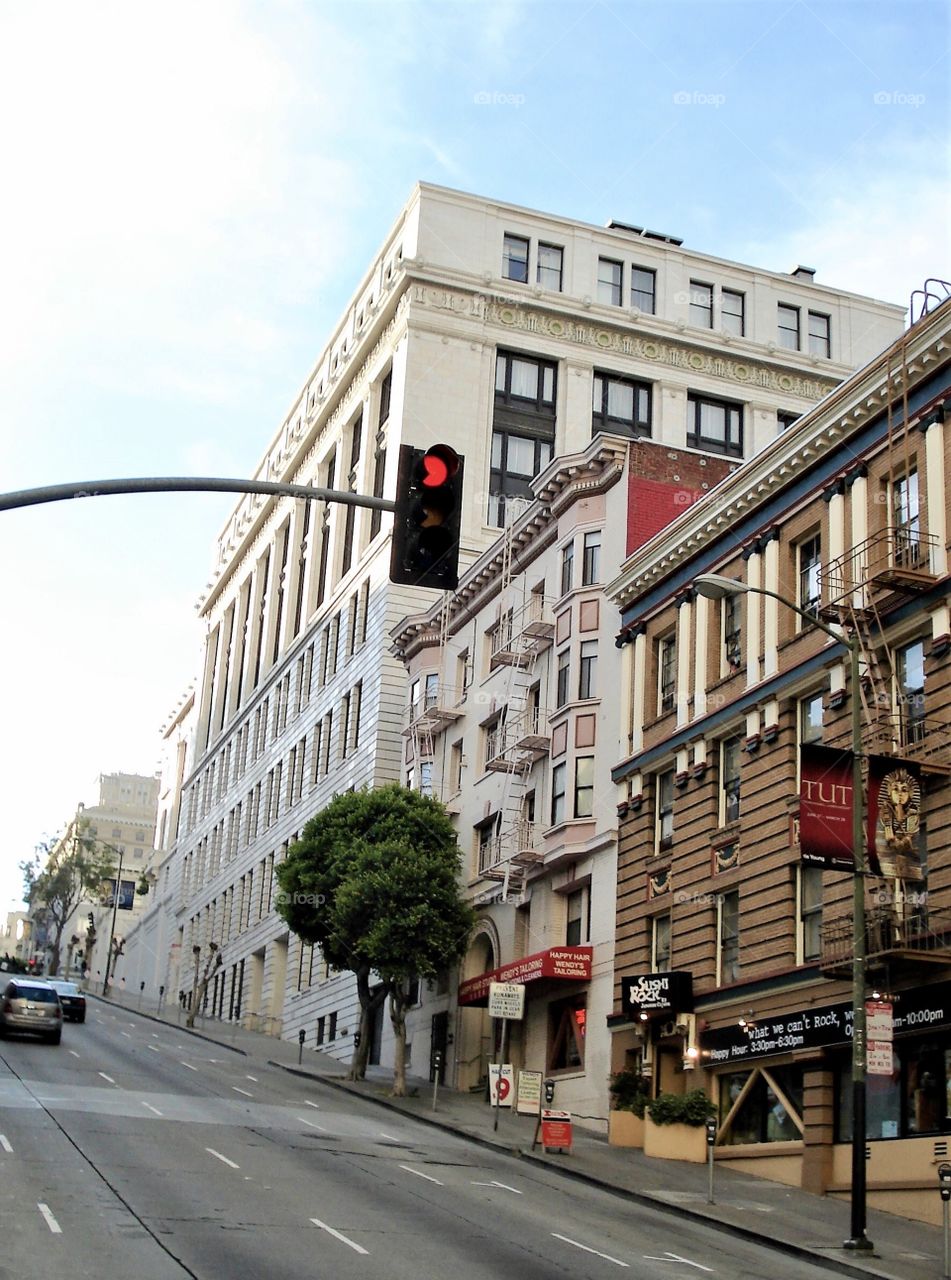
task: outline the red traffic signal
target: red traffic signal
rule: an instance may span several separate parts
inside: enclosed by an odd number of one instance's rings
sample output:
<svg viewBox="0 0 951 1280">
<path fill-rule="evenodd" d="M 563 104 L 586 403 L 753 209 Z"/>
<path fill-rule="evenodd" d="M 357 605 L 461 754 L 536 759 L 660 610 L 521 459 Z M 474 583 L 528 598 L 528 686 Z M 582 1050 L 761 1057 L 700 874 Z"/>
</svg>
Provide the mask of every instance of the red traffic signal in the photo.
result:
<svg viewBox="0 0 951 1280">
<path fill-rule="evenodd" d="M 396 506 L 391 551 L 390 578 L 392 582 L 443 589 L 455 589 L 458 581 L 458 558 L 462 508 L 463 458 L 447 444 L 437 444 L 427 450 L 401 445 L 396 496 Z"/>
</svg>

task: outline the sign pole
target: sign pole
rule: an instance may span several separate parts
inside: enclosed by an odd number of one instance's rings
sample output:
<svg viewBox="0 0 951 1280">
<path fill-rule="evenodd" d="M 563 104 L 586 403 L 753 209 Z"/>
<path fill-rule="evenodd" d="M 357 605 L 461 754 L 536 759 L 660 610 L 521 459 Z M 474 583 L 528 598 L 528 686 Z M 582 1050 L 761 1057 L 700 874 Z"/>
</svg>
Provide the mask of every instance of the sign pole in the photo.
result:
<svg viewBox="0 0 951 1280">
<path fill-rule="evenodd" d="M 496 1086 L 496 1098 L 495 1113 L 493 1129 L 497 1131 L 498 1127 L 506 1047 L 506 1033 L 509 1019 L 502 1017 L 500 1060 Z"/>
</svg>

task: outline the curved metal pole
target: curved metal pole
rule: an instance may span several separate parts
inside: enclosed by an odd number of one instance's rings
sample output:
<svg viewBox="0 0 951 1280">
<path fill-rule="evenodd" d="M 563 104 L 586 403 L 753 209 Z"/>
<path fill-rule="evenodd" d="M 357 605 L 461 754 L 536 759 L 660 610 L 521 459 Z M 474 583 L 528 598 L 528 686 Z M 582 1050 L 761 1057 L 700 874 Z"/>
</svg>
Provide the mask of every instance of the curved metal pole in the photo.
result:
<svg viewBox="0 0 951 1280">
<path fill-rule="evenodd" d="M 350 492 L 270 481 L 235 479 L 216 477 L 140 477 L 136 478 L 73 482 L 5 493 L 0 493 L 0 511 L 70 499 L 122 494 L 189 491 L 208 492 L 220 491 L 285 496 L 336 502 L 390 512 L 396 510 L 394 501 Z"/>
</svg>

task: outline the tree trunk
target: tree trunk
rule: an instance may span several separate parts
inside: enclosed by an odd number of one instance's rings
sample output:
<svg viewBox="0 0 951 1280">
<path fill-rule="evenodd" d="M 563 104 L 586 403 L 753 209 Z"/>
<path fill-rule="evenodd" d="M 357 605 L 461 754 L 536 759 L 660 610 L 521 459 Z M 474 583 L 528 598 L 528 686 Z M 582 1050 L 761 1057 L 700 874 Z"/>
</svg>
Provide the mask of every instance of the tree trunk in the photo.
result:
<svg viewBox="0 0 951 1280">
<path fill-rule="evenodd" d="M 57 976 L 59 969 L 63 932 L 64 933 L 66 921 L 65 920 L 61 923 L 58 923 L 54 933 L 54 941 L 49 945 L 50 955 L 48 966 L 48 972 L 49 976 Z"/>
<path fill-rule="evenodd" d="M 197 1014 L 203 1002 L 212 977 L 223 964 L 223 954 L 217 950 L 213 961 L 208 962 L 204 974 L 197 984 L 192 1007 L 185 1022 L 188 1028 L 193 1028 Z"/>
<path fill-rule="evenodd" d="M 358 997 L 360 1002 L 360 1044 L 355 1048 L 348 1076 L 349 1080 L 361 1080 L 365 1078 L 371 1047 L 371 1016 L 382 1004 L 387 994 L 385 986 L 372 993 L 370 986 L 370 970 L 367 966 L 356 971 Z"/>
<path fill-rule="evenodd" d="M 406 1077 L 405 1056 L 406 1034 L 405 1020 L 406 1006 L 406 994 L 401 988 L 390 990 L 390 1016 L 394 1034 L 394 1071 L 392 1097 L 406 1097 Z"/>
</svg>

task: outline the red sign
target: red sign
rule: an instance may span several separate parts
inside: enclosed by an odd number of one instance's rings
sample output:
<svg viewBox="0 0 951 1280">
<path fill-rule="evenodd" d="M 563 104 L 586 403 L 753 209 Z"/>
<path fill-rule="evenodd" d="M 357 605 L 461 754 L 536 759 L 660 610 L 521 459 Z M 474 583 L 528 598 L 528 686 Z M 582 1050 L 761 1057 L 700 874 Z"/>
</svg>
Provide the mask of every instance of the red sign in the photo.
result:
<svg viewBox="0 0 951 1280">
<path fill-rule="evenodd" d="M 547 1110 L 542 1110 L 541 1117 L 542 1146 L 546 1151 L 552 1149 L 561 1149 L 570 1151 L 572 1146 L 572 1120 L 570 1112 Z"/>
<path fill-rule="evenodd" d="M 800 757 L 801 763 L 799 834 L 802 862 L 833 869 L 852 871 L 854 867 L 852 824 L 852 753 L 814 744 L 802 744 Z"/>
<path fill-rule="evenodd" d="M 488 1001 L 490 983 L 494 982 L 523 984 L 542 979 L 571 980 L 591 980 L 592 950 L 591 946 L 569 946 L 546 950 L 520 959 L 500 968 L 462 982 L 458 992 L 458 1004 L 463 1005 L 485 1005 Z"/>
<path fill-rule="evenodd" d="M 915 762 L 895 758 L 871 755 L 869 759 L 867 831 L 869 869 L 873 874 L 908 880 L 921 880 L 923 875 L 918 847 L 922 788 L 919 767 Z"/>
</svg>

